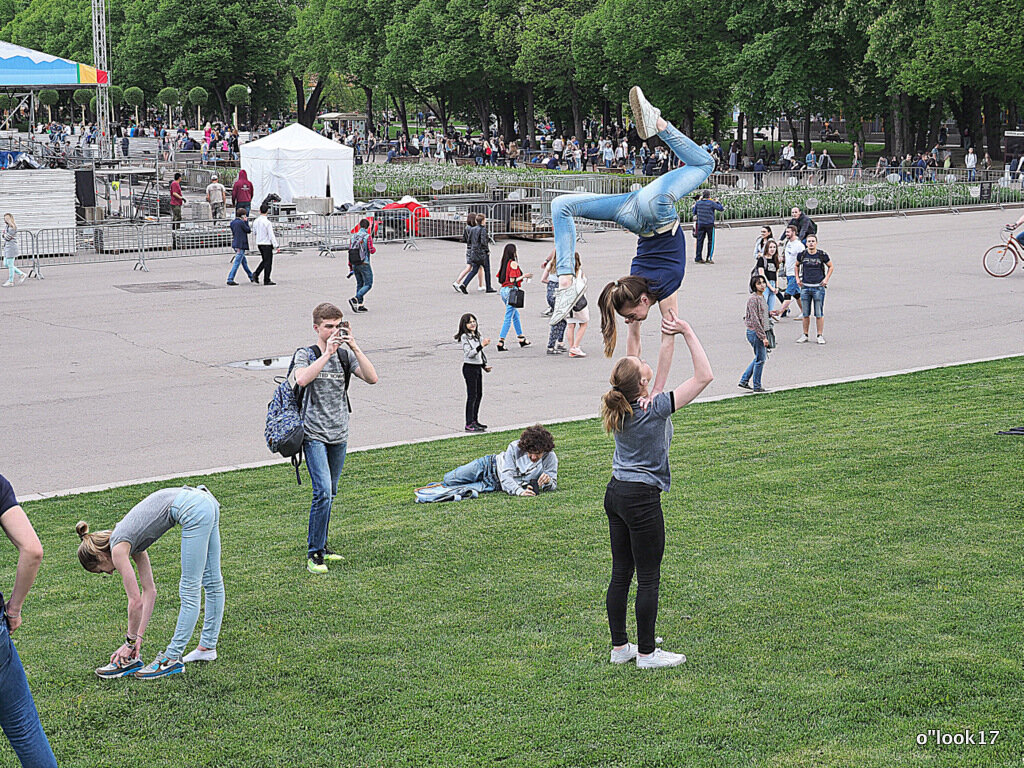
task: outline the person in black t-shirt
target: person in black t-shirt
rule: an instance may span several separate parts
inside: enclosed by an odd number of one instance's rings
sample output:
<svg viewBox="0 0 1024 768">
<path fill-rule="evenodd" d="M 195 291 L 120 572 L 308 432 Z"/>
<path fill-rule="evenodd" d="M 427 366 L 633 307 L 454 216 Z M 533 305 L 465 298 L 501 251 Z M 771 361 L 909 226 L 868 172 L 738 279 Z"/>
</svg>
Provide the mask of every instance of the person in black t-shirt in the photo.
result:
<svg viewBox="0 0 1024 768">
<path fill-rule="evenodd" d="M 803 311 L 803 333 L 796 343 L 806 343 L 809 339 L 808 334 L 812 304 L 816 322 L 817 344 L 825 344 L 823 333 L 824 322 L 823 311 L 826 289 L 834 269 L 834 265 L 827 253 L 818 249 L 817 236 L 810 233 L 807 237 L 807 249 L 797 256 L 796 278 L 800 291 L 801 303 Z"/>
<path fill-rule="evenodd" d="M 13 488 L 6 478 L 0 475 L 0 527 L 18 550 L 17 572 L 14 588 L 6 604 L 0 594 L 0 724 L 22 765 L 43 768 L 57 768 L 56 760 L 40 722 L 21 662 L 10 635 L 22 625 L 21 615 L 23 603 L 38 572 L 42 557 L 42 546 L 26 514 L 18 503 Z"/>
</svg>

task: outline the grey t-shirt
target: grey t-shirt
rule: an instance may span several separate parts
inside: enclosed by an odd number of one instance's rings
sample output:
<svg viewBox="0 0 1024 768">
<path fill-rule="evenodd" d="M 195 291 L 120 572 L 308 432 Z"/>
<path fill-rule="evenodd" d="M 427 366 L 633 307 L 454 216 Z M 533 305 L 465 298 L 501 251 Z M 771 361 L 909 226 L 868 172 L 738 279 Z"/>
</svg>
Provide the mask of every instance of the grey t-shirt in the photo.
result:
<svg viewBox="0 0 1024 768">
<path fill-rule="evenodd" d="M 670 471 L 668 457 L 673 431 L 671 418 L 674 408 L 674 393 L 664 392 L 657 395 L 645 411 L 636 403 L 632 403 L 633 415 L 625 418 L 622 429 L 614 433 L 615 447 L 613 458 L 613 477 L 621 481 L 646 483 L 667 492 L 670 487 Z"/>
<path fill-rule="evenodd" d="M 306 439 L 332 444 L 348 442 L 349 414 L 345 397 L 344 370 L 339 354 L 345 356 L 353 376 L 358 367 L 358 360 L 348 348 L 342 347 L 325 364 L 319 375 L 309 386 L 309 395 L 304 397 L 303 416 Z M 317 359 L 308 346 L 298 349 L 295 355 L 295 368 L 305 368 Z M 294 371 L 291 379 L 294 384 Z"/>
<path fill-rule="evenodd" d="M 170 513 L 171 506 L 183 487 L 161 489 L 151 494 L 135 505 L 123 519 L 115 526 L 110 539 L 111 548 L 120 542 L 127 541 L 131 546 L 130 552 L 134 554 L 145 550 L 176 524 Z"/>
</svg>

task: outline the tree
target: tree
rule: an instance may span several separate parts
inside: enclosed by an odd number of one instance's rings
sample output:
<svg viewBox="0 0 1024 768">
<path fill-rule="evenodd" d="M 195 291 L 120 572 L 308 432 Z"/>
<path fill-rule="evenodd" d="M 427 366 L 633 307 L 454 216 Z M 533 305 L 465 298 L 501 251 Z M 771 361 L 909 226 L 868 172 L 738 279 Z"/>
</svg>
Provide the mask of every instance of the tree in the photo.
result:
<svg viewBox="0 0 1024 768">
<path fill-rule="evenodd" d="M 117 85 L 110 85 L 107 89 L 110 104 L 114 109 L 114 120 L 120 123 L 121 115 L 121 106 L 124 102 L 124 88 Z"/>
<path fill-rule="evenodd" d="M 197 129 L 202 129 L 201 112 L 201 107 L 207 103 L 209 99 L 209 92 L 204 88 L 200 86 L 196 86 L 188 92 L 188 102 L 196 107 L 197 123 Z"/>
<path fill-rule="evenodd" d="M 237 130 L 238 124 L 238 106 L 249 103 L 250 99 L 249 87 L 241 84 L 234 84 L 229 87 L 226 92 L 226 100 L 233 106 L 234 112 L 234 126 Z M 253 126 L 249 126 L 250 132 Z"/>
<path fill-rule="evenodd" d="M 138 111 L 139 107 L 143 105 L 145 101 L 145 95 L 142 89 L 136 86 L 130 86 L 124 92 L 124 101 L 135 109 L 135 120 L 137 124 L 139 119 Z"/>
<path fill-rule="evenodd" d="M 173 106 L 177 105 L 179 101 L 179 94 L 177 90 L 171 87 L 165 87 L 158 92 L 157 97 L 158 102 L 167 108 L 168 118 L 167 126 L 169 131 L 172 124 L 172 115 L 171 111 Z"/>
<path fill-rule="evenodd" d="M 86 119 L 86 108 L 90 103 L 93 97 L 93 91 L 90 89 L 76 89 L 73 94 L 73 101 L 82 107 L 82 122 L 84 126 Z"/>
<path fill-rule="evenodd" d="M 60 96 L 56 90 L 48 89 L 44 89 L 37 93 L 37 100 L 47 108 L 47 121 L 52 123 L 52 107 L 57 105 Z"/>
</svg>

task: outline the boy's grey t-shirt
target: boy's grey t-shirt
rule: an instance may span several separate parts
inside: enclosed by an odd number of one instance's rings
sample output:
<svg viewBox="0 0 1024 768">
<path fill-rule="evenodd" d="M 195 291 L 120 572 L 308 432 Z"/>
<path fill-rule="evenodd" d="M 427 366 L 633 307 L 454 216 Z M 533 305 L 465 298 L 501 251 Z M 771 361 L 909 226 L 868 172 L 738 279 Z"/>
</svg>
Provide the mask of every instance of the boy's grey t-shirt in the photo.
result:
<svg viewBox="0 0 1024 768">
<path fill-rule="evenodd" d="M 342 347 L 325 364 L 319 375 L 309 386 L 302 412 L 306 439 L 318 441 L 329 444 L 347 443 L 349 423 L 349 413 L 345 397 L 344 368 L 338 355 L 345 355 L 353 376 L 359 365 L 358 360 L 348 348 Z M 307 367 L 318 358 L 310 353 L 309 346 L 297 350 L 295 357 L 295 368 Z"/>
<path fill-rule="evenodd" d="M 625 418 L 622 429 L 614 433 L 615 447 L 613 458 L 613 477 L 621 481 L 646 483 L 667 492 L 670 487 L 670 474 L 668 454 L 673 432 L 671 417 L 674 410 L 674 394 L 670 392 L 657 394 L 645 411 L 636 403 L 632 403 L 633 415 Z"/>
<path fill-rule="evenodd" d="M 170 513 L 171 506 L 183 487 L 161 489 L 151 494 L 135 505 L 123 519 L 115 526 L 110 539 L 111 548 L 120 542 L 127 541 L 131 546 L 130 552 L 134 554 L 145 550 L 176 524 Z"/>
</svg>

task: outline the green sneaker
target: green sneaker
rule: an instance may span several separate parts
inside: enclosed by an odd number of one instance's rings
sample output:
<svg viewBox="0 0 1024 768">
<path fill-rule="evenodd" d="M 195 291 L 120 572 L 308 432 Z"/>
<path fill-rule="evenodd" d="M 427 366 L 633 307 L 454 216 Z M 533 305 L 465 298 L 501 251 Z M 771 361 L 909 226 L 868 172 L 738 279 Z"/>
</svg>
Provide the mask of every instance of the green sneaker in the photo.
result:
<svg viewBox="0 0 1024 768">
<path fill-rule="evenodd" d="M 328 572 L 328 568 L 324 562 L 323 553 L 317 552 L 308 557 L 307 562 L 307 570 L 311 573 L 320 574 L 324 574 Z"/>
<path fill-rule="evenodd" d="M 322 553 L 324 561 L 332 561 L 337 562 L 345 560 L 344 556 L 341 555 L 332 550 L 330 547 L 325 547 Z"/>
</svg>

